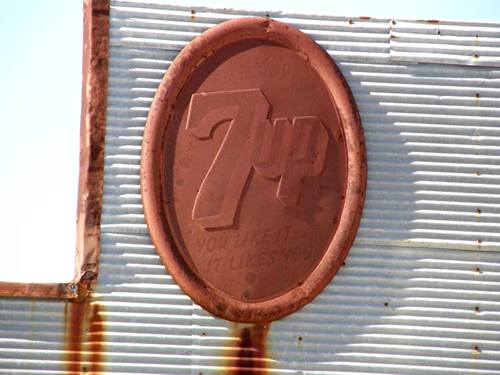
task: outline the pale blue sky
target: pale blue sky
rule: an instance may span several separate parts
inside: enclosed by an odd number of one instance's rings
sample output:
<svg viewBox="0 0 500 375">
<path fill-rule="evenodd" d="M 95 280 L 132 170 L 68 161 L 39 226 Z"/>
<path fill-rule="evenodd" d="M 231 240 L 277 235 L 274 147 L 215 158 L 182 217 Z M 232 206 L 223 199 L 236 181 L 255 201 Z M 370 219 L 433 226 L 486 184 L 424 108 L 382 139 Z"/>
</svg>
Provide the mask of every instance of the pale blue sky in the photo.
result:
<svg viewBox="0 0 500 375">
<path fill-rule="evenodd" d="M 52 282 L 69 280 L 73 275 L 78 167 L 81 79 L 82 2 L 78 0 L 4 1 L 0 19 L 0 97 L 1 123 L 3 136 L 0 140 L 0 165 L 2 172 L 0 193 L 3 200 L 0 226 L 2 261 L 0 265 L 0 281 L 37 281 Z M 190 1 L 170 0 L 165 2 L 188 5 L 202 5 L 296 12 L 389 18 L 500 21 L 500 2 L 492 0 L 460 1 L 445 0 L 391 1 L 319 1 L 267 0 L 239 1 L 197 0 Z"/>
<path fill-rule="evenodd" d="M 81 79 L 82 6 L 80 1 L 54 1 L 17 1 L 5 2 L 0 16 L 0 102 L 3 136 L 0 140 L 0 162 L 2 173 L 1 196 L 3 200 L 0 226 L 2 259 L 0 263 L 0 280 L 25 280 L 30 277 L 38 281 L 65 281 L 72 278 L 74 265 L 76 202 L 77 192 Z M 48 265 L 45 260 L 48 256 L 51 260 Z"/>
</svg>

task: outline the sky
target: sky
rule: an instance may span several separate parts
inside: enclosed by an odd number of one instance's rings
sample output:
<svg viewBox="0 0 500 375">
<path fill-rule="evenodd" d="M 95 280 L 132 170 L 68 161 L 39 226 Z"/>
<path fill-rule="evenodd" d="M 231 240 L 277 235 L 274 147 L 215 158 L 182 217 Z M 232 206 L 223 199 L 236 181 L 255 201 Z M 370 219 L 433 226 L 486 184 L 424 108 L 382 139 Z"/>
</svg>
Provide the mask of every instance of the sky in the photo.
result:
<svg viewBox="0 0 500 375">
<path fill-rule="evenodd" d="M 0 166 L 2 175 L 0 187 L 1 206 L 0 225 L 1 244 L 0 281 L 47 282 L 63 282 L 71 280 L 74 273 L 77 189 L 78 185 L 82 31 L 82 2 L 78 0 L 26 0 L 4 2 L 0 17 L 0 107 L 2 136 L 0 140 Z M 160 0 L 168 3 L 195 6 L 199 5 L 318 14 L 329 14 L 345 16 L 368 16 L 386 18 L 460 20 L 471 20 L 500 22 L 500 1 L 490 0 L 463 1 L 439 0 L 411 0 L 345 1 L 309 0 L 305 1 L 283 0 L 222 1 L 218 0 Z"/>
<path fill-rule="evenodd" d="M 80 1 L 17 1 L 3 2 L 3 8 L 0 14 L 0 107 L 2 132 L 0 153 L 2 212 L 0 216 L 1 246 L 0 281 L 27 281 L 54 282 L 69 281 L 74 275 L 76 206 L 78 179 L 78 171 L 81 76 L 82 5 Z"/>
</svg>

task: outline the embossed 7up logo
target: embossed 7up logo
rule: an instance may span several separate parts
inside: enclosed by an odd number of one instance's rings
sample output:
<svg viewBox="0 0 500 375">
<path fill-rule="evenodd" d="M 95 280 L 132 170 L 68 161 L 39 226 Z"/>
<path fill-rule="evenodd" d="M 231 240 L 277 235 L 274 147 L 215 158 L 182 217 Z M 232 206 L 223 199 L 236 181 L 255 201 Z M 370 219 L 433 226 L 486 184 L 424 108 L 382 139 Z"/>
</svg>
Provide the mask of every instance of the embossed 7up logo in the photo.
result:
<svg viewBox="0 0 500 375">
<path fill-rule="evenodd" d="M 220 228 L 232 225 L 241 199 L 243 190 L 253 168 L 259 175 L 272 179 L 279 179 L 277 190 L 277 199 L 285 206 L 296 206 L 299 201 L 305 177 L 319 175 L 323 170 L 328 144 L 328 134 L 323 124 L 317 117 L 311 116 L 294 117 L 291 123 L 287 118 L 276 118 L 272 124 L 268 118 L 270 105 L 263 93 L 258 89 L 242 90 L 192 94 L 188 115 L 186 129 L 194 136 L 200 139 L 209 139 L 214 128 L 222 123 L 230 121 L 230 126 L 218 151 L 200 187 L 193 206 L 192 218 L 197 221 L 205 228 Z"/>
</svg>

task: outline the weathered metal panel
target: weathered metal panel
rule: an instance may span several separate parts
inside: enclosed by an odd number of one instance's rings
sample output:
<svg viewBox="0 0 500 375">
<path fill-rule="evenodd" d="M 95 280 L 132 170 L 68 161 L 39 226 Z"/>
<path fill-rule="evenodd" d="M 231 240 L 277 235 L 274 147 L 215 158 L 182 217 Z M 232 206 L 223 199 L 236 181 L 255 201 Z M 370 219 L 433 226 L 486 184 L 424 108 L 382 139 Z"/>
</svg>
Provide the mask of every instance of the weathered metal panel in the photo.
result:
<svg viewBox="0 0 500 375">
<path fill-rule="evenodd" d="M 500 370 L 500 273 L 498 229 L 500 213 L 499 160 L 500 154 L 500 71 L 494 68 L 396 62 L 390 56 L 390 20 L 356 19 L 291 15 L 269 13 L 270 17 L 295 24 L 329 50 L 347 79 L 358 104 L 367 140 L 369 166 L 368 195 L 359 234 L 344 266 L 324 292 L 299 312 L 271 324 L 265 344 L 267 372 L 291 374 L 499 374 Z M 129 1 L 113 1 L 111 11 L 111 35 L 100 271 L 97 289 L 87 307 L 56 301 L 16 299 L 0 299 L 0 374 L 49 374 L 85 372 L 124 374 L 224 374 L 242 353 L 242 327 L 211 317 L 184 294 L 165 271 L 151 243 L 144 221 L 139 188 L 140 149 L 145 121 L 154 94 L 162 76 L 182 46 L 208 27 L 229 18 L 267 13 L 178 7 Z"/>
<path fill-rule="evenodd" d="M 500 24 L 496 23 L 451 22 L 432 20 L 423 20 L 419 21 L 392 21 L 390 51 L 391 59 L 395 61 L 439 63 L 467 65 L 500 67 Z"/>
</svg>

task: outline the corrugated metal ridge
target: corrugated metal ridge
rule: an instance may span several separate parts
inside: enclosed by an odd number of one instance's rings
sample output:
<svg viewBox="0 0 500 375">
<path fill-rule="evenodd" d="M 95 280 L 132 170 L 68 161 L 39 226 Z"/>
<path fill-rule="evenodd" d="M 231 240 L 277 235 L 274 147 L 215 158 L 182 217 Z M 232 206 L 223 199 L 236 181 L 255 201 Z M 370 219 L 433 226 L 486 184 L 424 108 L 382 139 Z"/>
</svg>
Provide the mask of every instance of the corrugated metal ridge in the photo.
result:
<svg viewBox="0 0 500 375">
<path fill-rule="evenodd" d="M 232 18 L 244 16 L 268 16 L 278 20 L 292 24 L 312 36 L 330 53 L 334 53 L 339 58 L 350 56 L 362 60 L 364 56 L 378 57 L 380 61 L 389 59 L 389 22 L 362 18 L 350 19 L 343 17 L 300 17 L 296 15 L 277 12 L 258 12 L 215 9 L 200 7 L 160 6 L 152 3 L 147 3 L 139 10 L 133 7 L 134 2 L 115 3 L 114 10 L 117 16 L 116 24 L 120 26 L 120 41 L 116 40 L 116 34 L 111 31 L 111 45 L 126 42 L 128 46 L 142 48 L 158 48 L 175 51 L 182 49 L 192 38 L 212 25 Z"/>
<path fill-rule="evenodd" d="M 148 11 L 161 12 L 194 10 L 199 12 L 212 13 L 218 13 L 226 15 L 236 15 L 240 17 L 247 16 L 269 16 L 274 18 L 274 16 L 286 16 L 299 19 L 305 21 L 311 20 L 315 23 L 319 23 L 324 20 L 328 21 L 335 20 L 344 20 L 350 18 L 364 20 L 373 20 L 383 22 L 391 20 L 390 18 L 365 17 L 361 16 L 348 17 L 344 15 L 337 16 L 327 11 L 323 14 L 294 13 L 284 10 L 276 11 L 260 9 L 240 9 L 232 7 L 214 7 L 186 4 L 182 5 L 168 4 L 168 2 L 145 0 L 137 1 L 132 0 L 128 1 L 121 1 L 114 6 L 132 7 L 138 12 Z"/>
<path fill-rule="evenodd" d="M 398 61 L 442 63 L 481 66 L 500 66 L 500 24 L 489 24 L 473 23 L 463 24 L 442 22 L 396 21 L 391 27 L 391 39 L 390 43 L 391 59 Z"/>
<path fill-rule="evenodd" d="M 387 35 L 374 35 L 382 30 L 389 31 L 390 37 L 390 58 L 396 61 L 443 63 L 451 64 L 485 66 L 500 66 L 500 41 L 499 34 L 500 24 L 495 22 L 420 20 L 396 20 L 384 18 L 332 16 L 326 15 L 302 15 L 284 12 L 248 11 L 232 9 L 217 9 L 205 7 L 194 7 L 170 6 L 166 9 L 154 3 L 144 1 L 139 12 L 143 18 L 143 22 L 150 24 L 154 23 L 160 28 L 170 24 L 172 34 L 179 25 L 170 20 L 166 22 L 154 17 L 162 15 L 179 22 L 189 22 L 192 28 L 201 27 L 207 23 L 213 22 L 217 23 L 235 16 L 258 16 L 269 17 L 293 24 L 306 32 L 309 27 L 313 26 L 315 30 L 310 30 L 311 36 L 325 28 L 337 28 L 336 41 L 332 41 L 330 46 L 326 41 L 318 41 L 328 50 L 335 51 L 345 37 L 342 33 L 360 32 L 373 33 L 366 38 L 375 38 L 381 43 L 387 42 Z M 128 6 L 134 8 L 135 2 L 123 2 L 120 9 L 126 14 Z M 184 44 L 180 41 L 170 46 L 172 48 L 181 48 Z M 191 14 L 190 19 L 183 19 L 182 14 L 188 10 Z M 359 44 L 364 47 L 371 48 L 366 44 Z M 147 38 L 141 41 L 147 43 Z"/>
<path fill-rule="evenodd" d="M 326 20 L 342 20 L 349 19 L 370 20 L 378 22 L 387 22 L 391 21 L 406 22 L 413 22 L 425 24 L 436 24 L 465 26 L 476 27 L 495 27 L 500 26 L 500 23 L 496 21 L 487 21 L 447 19 L 418 19 L 420 20 L 400 18 L 396 19 L 389 17 L 376 17 L 353 15 L 343 15 L 339 16 L 334 14 L 334 7 L 329 7 L 325 9 L 323 14 L 309 13 L 299 13 L 282 10 L 278 11 L 258 9 L 240 9 L 232 7 L 214 7 L 186 4 L 182 5 L 170 4 L 166 1 L 138 0 L 132 0 L 128 1 L 121 1 L 114 5 L 134 8 L 139 12 L 146 9 L 153 9 L 158 12 L 172 10 L 185 11 L 186 9 L 204 12 L 215 12 L 225 14 L 235 14 L 241 16 L 268 16 L 273 18 L 277 15 L 304 20 L 312 20 L 316 23 Z"/>
</svg>

